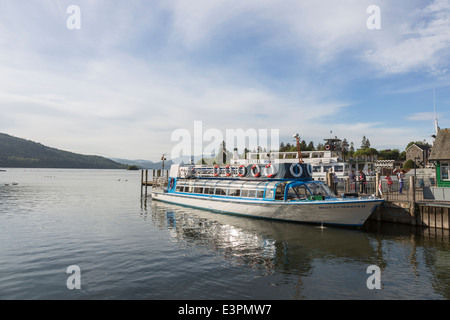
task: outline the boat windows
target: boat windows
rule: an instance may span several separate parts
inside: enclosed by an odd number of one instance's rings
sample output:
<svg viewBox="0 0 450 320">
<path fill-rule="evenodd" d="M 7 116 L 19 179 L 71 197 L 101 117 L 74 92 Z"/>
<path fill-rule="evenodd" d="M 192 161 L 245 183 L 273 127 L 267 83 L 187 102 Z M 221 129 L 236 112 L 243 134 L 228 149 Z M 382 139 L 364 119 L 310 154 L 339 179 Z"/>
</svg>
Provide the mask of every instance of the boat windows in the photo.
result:
<svg viewBox="0 0 450 320">
<path fill-rule="evenodd" d="M 271 189 L 273 188 L 269 189 L 266 189 L 264 198 L 266 199 L 273 200 L 274 197 L 275 189 Z"/>
<path fill-rule="evenodd" d="M 194 187 L 194 193 L 203 193 L 203 187 Z"/>
<path fill-rule="evenodd" d="M 227 189 L 222 188 L 218 187 L 216 187 L 215 191 L 215 195 L 218 195 L 225 196 L 226 194 Z"/>
<path fill-rule="evenodd" d="M 228 188 L 228 196 L 239 197 L 241 192 L 241 189 L 234 188 L 230 188 L 229 190 Z"/>
<path fill-rule="evenodd" d="M 296 200 L 302 200 L 307 199 L 310 194 L 306 187 L 303 185 L 298 185 L 288 189 L 287 197 L 287 201 Z"/>
<path fill-rule="evenodd" d="M 315 196 L 334 197 L 334 195 L 330 188 L 326 185 L 322 183 L 309 183 L 307 186 L 312 195 Z"/>
<path fill-rule="evenodd" d="M 243 197 L 255 198 L 256 194 L 256 190 L 254 189 L 243 189 L 241 195 Z"/>
<path fill-rule="evenodd" d="M 286 183 L 279 183 L 276 188 L 275 196 L 275 200 L 283 201 L 284 200 L 284 196 L 286 185 Z"/>
</svg>

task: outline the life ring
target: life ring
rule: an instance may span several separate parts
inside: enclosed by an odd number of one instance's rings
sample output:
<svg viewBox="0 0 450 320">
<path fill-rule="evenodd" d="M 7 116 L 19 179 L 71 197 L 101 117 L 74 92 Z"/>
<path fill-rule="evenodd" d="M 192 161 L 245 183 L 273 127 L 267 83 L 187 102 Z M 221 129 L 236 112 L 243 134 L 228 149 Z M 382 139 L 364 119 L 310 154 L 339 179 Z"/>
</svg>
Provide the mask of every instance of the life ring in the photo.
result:
<svg viewBox="0 0 450 320">
<path fill-rule="evenodd" d="M 213 170 L 213 174 L 214 176 L 218 176 L 220 172 L 219 166 L 217 165 L 216 165 Z"/>
<path fill-rule="evenodd" d="M 254 164 L 251 169 L 251 174 L 252 172 L 253 177 L 259 177 L 260 175 L 260 169 L 258 165 Z"/>
<path fill-rule="evenodd" d="M 242 177 L 246 175 L 246 171 L 247 171 L 246 167 L 243 165 L 241 165 L 238 169 L 238 173 L 239 177 Z"/>
<path fill-rule="evenodd" d="M 327 144 L 325 147 L 326 150 L 330 150 L 331 148 L 331 146 Z"/>
<path fill-rule="evenodd" d="M 227 165 L 225 168 L 225 172 L 227 177 L 228 177 L 232 174 L 232 170 L 230 166 L 230 165 Z"/>
<path fill-rule="evenodd" d="M 274 177 L 277 173 L 276 167 L 271 165 L 270 163 L 266 165 L 264 169 L 264 175 L 269 178 L 270 178 Z M 270 169 L 270 173 L 268 172 Z"/>
<path fill-rule="evenodd" d="M 312 178 L 313 173 L 313 169 L 311 164 L 307 164 L 307 171 L 310 177 L 311 176 Z"/>
<path fill-rule="evenodd" d="M 303 170 L 301 164 L 299 163 L 293 163 L 290 167 L 290 171 L 291 175 L 295 177 L 295 178 L 299 178 L 303 174 Z M 297 167 L 299 169 L 294 169 Z"/>
</svg>

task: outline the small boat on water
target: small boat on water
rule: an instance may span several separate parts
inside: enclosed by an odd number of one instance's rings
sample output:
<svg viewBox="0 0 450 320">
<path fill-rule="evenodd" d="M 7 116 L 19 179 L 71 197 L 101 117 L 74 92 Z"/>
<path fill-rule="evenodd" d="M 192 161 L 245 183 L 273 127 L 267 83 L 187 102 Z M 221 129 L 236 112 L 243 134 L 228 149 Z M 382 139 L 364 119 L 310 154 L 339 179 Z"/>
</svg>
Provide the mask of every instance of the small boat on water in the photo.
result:
<svg viewBox="0 0 450 320">
<path fill-rule="evenodd" d="M 310 164 L 300 163 L 270 163 L 266 164 L 213 166 L 203 165 L 172 165 L 169 174 L 167 187 L 161 190 L 153 189 L 151 193 L 152 199 L 160 201 L 237 215 L 242 215 L 257 218 L 262 218 L 305 223 L 354 227 L 361 227 L 376 208 L 383 200 L 374 196 L 364 197 L 350 196 L 337 197 L 324 182 L 312 180 L 312 169 Z"/>
</svg>

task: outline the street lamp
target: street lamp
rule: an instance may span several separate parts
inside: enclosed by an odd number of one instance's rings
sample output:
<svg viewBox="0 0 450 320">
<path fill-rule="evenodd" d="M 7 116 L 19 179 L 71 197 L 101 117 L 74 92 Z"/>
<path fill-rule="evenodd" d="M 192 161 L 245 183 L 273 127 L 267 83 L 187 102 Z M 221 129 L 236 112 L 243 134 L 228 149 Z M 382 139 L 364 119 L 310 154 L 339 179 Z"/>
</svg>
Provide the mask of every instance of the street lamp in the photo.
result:
<svg viewBox="0 0 450 320">
<path fill-rule="evenodd" d="M 162 162 L 162 170 L 164 170 L 164 161 L 166 160 L 165 155 L 167 154 L 163 154 L 161 158 Z"/>
</svg>

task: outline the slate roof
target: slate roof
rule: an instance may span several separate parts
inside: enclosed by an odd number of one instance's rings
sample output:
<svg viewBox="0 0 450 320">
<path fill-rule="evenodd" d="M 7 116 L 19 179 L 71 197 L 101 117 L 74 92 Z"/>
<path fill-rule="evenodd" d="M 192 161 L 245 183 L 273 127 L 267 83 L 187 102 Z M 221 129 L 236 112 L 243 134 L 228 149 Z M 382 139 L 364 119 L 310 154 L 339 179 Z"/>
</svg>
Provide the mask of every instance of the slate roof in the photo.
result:
<svg viewBox="0 0 450 320">
<path fill-rule="evenodd" d="M 450 128 L 445 128 L 447 129 L 440 129 L 437 134 L 431 153 L 429 160 L 450 160 Z"/>
</svg>

